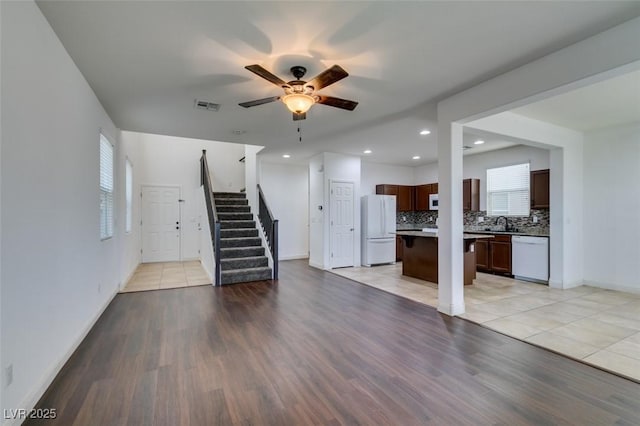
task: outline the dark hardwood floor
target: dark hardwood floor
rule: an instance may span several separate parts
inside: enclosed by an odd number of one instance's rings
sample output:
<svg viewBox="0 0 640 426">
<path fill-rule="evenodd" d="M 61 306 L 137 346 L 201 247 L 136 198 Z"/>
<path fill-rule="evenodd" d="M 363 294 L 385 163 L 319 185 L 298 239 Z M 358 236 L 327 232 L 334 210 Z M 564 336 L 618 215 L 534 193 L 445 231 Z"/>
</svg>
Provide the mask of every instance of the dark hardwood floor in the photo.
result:
<svg viewBox="0 0 640 426">
<path fill-rule="evenodd" d="M 28 420 L 25 424 L 70 425 L 211 425 L 250 424 L 279 425 L 336 424 L 405 425 L 479 425 L 566 424 L 577 425 L 640 425 L 640 385 L 497 333 L 461 319 L 442 316 L 434 309 L 307 266 L 306 261 L 281 262 L 279 283 L 261 282 L 216 288 L 209 286 L 118 295 L 40 401 L 37 407 L 58 409 L 58 419 L 45 421 Z"/>
</svg>

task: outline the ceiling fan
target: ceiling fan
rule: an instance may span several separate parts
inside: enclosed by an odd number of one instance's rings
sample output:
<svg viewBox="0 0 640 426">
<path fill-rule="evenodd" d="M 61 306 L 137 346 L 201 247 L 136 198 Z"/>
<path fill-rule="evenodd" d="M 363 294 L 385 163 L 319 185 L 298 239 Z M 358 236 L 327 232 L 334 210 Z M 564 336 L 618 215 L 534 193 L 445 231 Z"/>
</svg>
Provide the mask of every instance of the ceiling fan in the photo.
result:
<svg viewBox="0 0 640 426">
<path fill-rule="evenodd" d="M 306 113 L 313 104 L 317 103 L 352 111 L 357 106 L 358 102 L 317 94 L 316 91 L 328 86 L 350 75 L 341 67 L 336 65 L 324 71 L 308 82 L 301 80 L 307 70 L 302 66 L 293 66 L 290 70 L 296 80 L 286 82 L 268 71 L 260 65 L 250 65 L 245 68 L 272 83 L 284 89 L 285 95 L 277 96 L 240 103 L 239 105 L 246 108 L 281 100 L 293 114 L 293 121 L 306 119 Z"/>
</svg>

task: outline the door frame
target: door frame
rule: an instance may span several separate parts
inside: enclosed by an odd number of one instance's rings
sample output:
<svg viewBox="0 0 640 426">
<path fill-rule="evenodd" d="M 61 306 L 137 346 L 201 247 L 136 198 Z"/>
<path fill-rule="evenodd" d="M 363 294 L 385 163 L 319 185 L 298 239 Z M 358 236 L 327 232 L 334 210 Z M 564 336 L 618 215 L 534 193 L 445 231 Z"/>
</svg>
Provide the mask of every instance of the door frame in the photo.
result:
<svg viewBox="0 0 640 426">
<path fill-rule="evenodd" d="M 329 269 L 334 269 L 332 256 L 331 258 L 332 245 L 334 241 L 331 222 L 332 216 L 332 202 L 331 204 L 332 196 L 331 191 L 333 183 L 348 183 L 353 185 L 352 209 L 353 215 L 352 221 L 354 229 L 352 236 L 353 241 L 352 248 L 352 255 L 353 263 L 352 267 L 356 265 L 356 244 L 360 244 L 359 239 L 356 241 L 356 191 L 355 181 L 342 179 L 329 179 L 329 201 L 328 203 L 329 207 L 328 218 L 329 227 L 328 225 L 329 243 L 328 251 L 329 255 Z"/>
<path fill-rule="evenodd" d="M 179 200 L 178 203 L 178 210 L 180 226 L 179 233 L 178 258 L 178 262 L 183 262 L 183 220 L 182 201 L 182 185 L 176 184 L 140 184 L 140 220 L 139 224 L 140 228 L 140 263 L 143 263 L 144 258 L 143 253 L 144 243 L 143 220 L 145 212 L 144 211 L 144 203 L 142 199 L 142 195 L 145 188 L 149 187 L 154 188 L 177 188 Z"/>
</svg>

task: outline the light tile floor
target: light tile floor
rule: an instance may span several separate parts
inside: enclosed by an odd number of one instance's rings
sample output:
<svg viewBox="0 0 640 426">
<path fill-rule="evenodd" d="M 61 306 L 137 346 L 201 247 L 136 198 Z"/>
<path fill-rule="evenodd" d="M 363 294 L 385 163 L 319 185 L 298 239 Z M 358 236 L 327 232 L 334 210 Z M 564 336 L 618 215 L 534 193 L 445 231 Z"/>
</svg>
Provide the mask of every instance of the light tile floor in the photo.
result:
<svg viewBox="0 0 640 426">
<path fill-rule="evenodd" d="M 211 281 L 202 267 L 199 261 L 189 261 L 187 262 L 143 263 L 139 265 L 132 277 L 121 292 L 132 292 L 176 288 L 211 284 Z"/>
<path fill-rule="evenodd" d="M 460 317 L 516 338 L 640 381 L 640 294 L 625 293 L 585 286 L 564 290 L 552 289 L 547 286 L 479 272 L 473 285 L 465 287 L 465 297 L 466 313 Z M 335 269 L 331 272 L 403 297 L 435 307 L 438 303 L 437 284 L 402 276 L 402 263 L 391 265 Z"/>
</svg>

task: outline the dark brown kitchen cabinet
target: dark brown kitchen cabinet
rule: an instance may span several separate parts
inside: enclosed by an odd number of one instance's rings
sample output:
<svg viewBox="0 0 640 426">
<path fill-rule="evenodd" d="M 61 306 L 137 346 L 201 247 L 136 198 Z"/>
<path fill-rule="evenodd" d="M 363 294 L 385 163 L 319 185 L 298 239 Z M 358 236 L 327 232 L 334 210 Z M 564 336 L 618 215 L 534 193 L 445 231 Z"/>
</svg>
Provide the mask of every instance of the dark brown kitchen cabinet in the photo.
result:
<svg viewBox="0 0 640 426">
<path fill-rule="evenodd" d="M 429 198 L 430 184 L 424 184 L 422 185 L 417 185 L 415 188 L 415 207 L 417 211 L 424 211 L 428 210 L 429 206 L 428 200 Z"/>
<path fill-rule="evenodd" d="M 415 210 L 420 211 L 429 211 L 429 196 L 438 192 L 438 183 L 432 183 L 428 184 L 417 185 L 415 188 Z"/>
<path fill-rule="evenodd" d="M 413 211 L 415 207 L 414 205 L 415 191 L 415 186 L 398 185 L 397 211 Z"/>
<path fill-rule="evenodd" d="M 380 184 L 376 186 L 376 194 L 389 195 L 393 195 L 397 196 L 398 194 L 398 185 Z"/>
<path fill-rule="evenodd" d="M 391 195 L 396 195 L 396 211 L 414 211 L 414 186 L 399 185 L 381 184 L 376 186 L 376 194 Z"/>
<path fill-rule="evenodd" d="M 530 175 L 530 198 L 531 208 L 549 208 L 550 188 L 550 172 L 548 169 L 532 171 Z"/>
<path fill-rule="evenodd" d="M 489 258 L 489 240 L 479 240 L 481 239 L 475 241 L 476 263 L 477 270 L 482 271 L 489 271 L 490 267 Z"/>
<path fill-rule="evenodd" d="M 468 211 L 480 211 L 480 183 L 479 179 L 463 179 L 463 210 Z"/>
<path fill-rule="evenodd" d="M 493 239 L 489 241 L 490 248 L 489 252 L 490 268 L 492 272 L 511 274 L 511 235 L 495 235 Z"/>
<path fill-rule="evenodd" d="M 511 275 L 512 271 L 511 260 L 511 235 L 494 235 L 494 238 L 489 240 L 477 240 L 475 244 L 476 258 L 476 266 L 478 271 L 488 272 Z"/>
<path fill-rule="evenodd" d="M 396 261 L 402 261 L 403 255 L 403 244 L 402 237 L 400 236 L 396 236 Z"/>
</svg>

